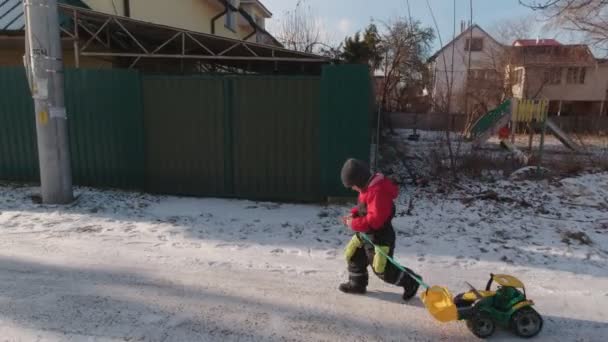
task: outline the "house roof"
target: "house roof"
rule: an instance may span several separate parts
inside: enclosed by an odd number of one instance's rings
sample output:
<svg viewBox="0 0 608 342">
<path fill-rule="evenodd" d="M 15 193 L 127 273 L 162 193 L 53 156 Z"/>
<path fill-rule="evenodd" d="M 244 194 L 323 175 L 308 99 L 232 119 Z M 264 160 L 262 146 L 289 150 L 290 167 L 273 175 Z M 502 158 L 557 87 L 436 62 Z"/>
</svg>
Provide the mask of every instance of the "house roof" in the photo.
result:
<svg viewBox="0 0 608 342">
<path fill-rule="evenodd" d="M 257 0 L 242 0 L 241 3 L 242 4 L 251 4 L 255 5 L 265 13 L 265 14 L 268 18 L 272 17 L 273 14 L 272 13 L 261 1 Z"/>
<path fill-rule="evenodd" d="M 25 28 L 25 19 L 23 5 L 23 0 L 0 0 L 0 31 L 23 31 Z M 60 0 L 57 2 L 64 4 L 86 8 L 90 8 L 85 3 L 80 0 Z M 60 22 L 62 23 L 65 21 L 60 18 Z"/>
<path fill-rule="evenodd" d="M 238 13 L 246 19 L 249 23 L 256 31 L 266 35 L 271 39 L 276 46 L 283 47 L 283 45 L 271 34 L 263 28 L 252 18 L 250 14 L 241 7 L 238 8 L 233 5 L 227 0 L 216 0 L 231 10 Z"/>
<path fill-rule="evenodd" d="M 457 41 L 467 34 L 471 34 L 470 33 L 471 30 L 476 28 L 486 35 L 488 37 L 493 40 L 496 44 L 501 46 L 504 45 L 500 43 L 478 25 L 477 24 L 473 24 L 472 26 L 463 31 L 451 41 L 440 49 L 427 60 L 427 62 L 431 62 L 437 58 L 441 52 L 443 52 L 446 48 L 450 47 L 453 43 Z"/>
<path fill-rule="evenodd" d="M 596 62 L 599 64 L 608 64 L 608 58 L 598 58 L 597 57 Z"/>
<path fill-rule="evenodd" d="M 517 65 L 534 66 L 534 65 L 543 66 L 594 66 L 597 62 L 591 51 L 587 45 L 576 44 L 574 45 L 540 46 L 538 45 L 513 47 L 513 63 Z"/>
<path fill-rule="evenodd" d="M 25 22 L 23 10 L 23 6 L 21 0 L 0 0 L 0 30 L 21 30 L 25 27 Z"/>
<path fill-rule="evenodd" d="M 558 46 L 563 45 L 554 39 L 518 39 L 513 42 L 513 46 L 519 47 L 522 46 Z"/>
</svg>

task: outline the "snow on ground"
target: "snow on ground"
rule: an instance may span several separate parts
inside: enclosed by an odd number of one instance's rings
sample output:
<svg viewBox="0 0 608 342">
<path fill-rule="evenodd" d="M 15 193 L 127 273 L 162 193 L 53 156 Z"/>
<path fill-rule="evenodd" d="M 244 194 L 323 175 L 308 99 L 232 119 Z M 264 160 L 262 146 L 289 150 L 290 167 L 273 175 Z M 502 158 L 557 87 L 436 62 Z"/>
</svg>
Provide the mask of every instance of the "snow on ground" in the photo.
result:
<svg viewBox="0 0 608 342">
<path fill-rule="evenodd" d="M 608 153 L 608 136 L 573 134 L 569 134 L 570 138 L 587 152 L 606 156 Z M 574 154 L 574 152 L 562 144 L 554 135 L 547 133 L 545 137 L 544 146 L 545 150 L 550 153 L 563 154 Z M 529 135 L 523 134 L 519 134 L 515 136 L 515 145 L 522 150 L 527 150 L 529 143 Z M 541 138 L 540 134 L 535 134 L 533 138 L 533 149 L 538 150 Z M 500 139 L 496 136 L 489 138 L 488 143 L 493 146 L 498 147 L 500 143 Z"/>
<path fill-rule="evenodd" d="M 400 141 L 406 141 L 408 146 L 415 147 L 416 152 L 420 154 L 432 149 L 445 148 L 446 136 L 445 132 L 437 131 L 424 131 L 418 130 L 417 133 L 420 137 L 418 141 L 407 141 L 407 139 L 413 132 L 413 130 L 407 129 L 396 129 L 396 133 Z M 608 136 L 602 135 L 593 135 L 571 134 L 570 136 L 573 141 L 582 146 L 584 151 L 604 158 L 608 157 Z M 567 155 L 574 156 L 577 154 L 566 147 L 554 136 L 549 133 L 545 135 L 544 148 L 548 156 L 553 154 L 560 156 Z M 450 136 L 454 149 L 463 154 L 471 151 L 471 144 L 463 139 L 463 136 L 459 133 L 451 132 Z M 529 135 L 523 134 L 519 134 L 515 136 L 515 146 L 528 153 Z M 493 136 L 484 144 L 484 148 L 502 150 L 500 146 L 500 140 L 497 136 Z M 535 134 L 533 138 L 533 144 L 534 154 L 538 151 L 540 144 L 540 134 Z"/>
<path fill-rule="evenodd" d="M 0 341 L 431 341 L 475 341 L 462 322 L 442 324 L 431 319 L 418 298 L 402 304 L 399 290 L 372 278 L 367 296 L 350 296 L 338 292 L 336 286 L 347 277 L 342 249 L 351 235 L 338 221 L 348 207 L 262 203 L 232 200 L 183 198 L 78 188 L 78 201 L 67 207 L 36 205 L 30 200 L 36 188 L 1 186 L 0 199 Z M 482 288 L 491 272 L 512 274 L 522 279 L 546 322 L 538 341 L 606 341 L 608 334 L 608 178 L 607 172 L 554 181 L 502 181 L 491 183 L 467 182 L 460 191 L 444 192 L 434 187 L 403 190 L 394 224 L 398 232 L 397 258 L 420 273 L 429 283 L 445 285 L 455 293 L 466 290 L 465 280 Z M 517 340 L 510 332 L 499 330 L 493 338 L 498 341 Z M 492 189 L 499 197 L 483 197 Z M 411 197 L 413 210 L 406 213 Z"/>
<path fill-rule="evenodd" d="M 417 177 L 433 179 L 439 174 L 448 172 L 451 165 L 446 133 L 437 131 L 416 131 L 420 138 L 416 141 L 409 141 L 408 137 L 412 134 L 414 130 L 399 129 L 393 134 L 386 134 L 387 143 L 381 152 L 380 165 L 383 170 L 395 178 L 408 183 L 413 173 L 407 171 L 405 167 L 409 167 Z M 528 149 L 528 135 L 516 135 L 515 145 L 520 150 L 516 155 L 502 148 L 498 137 L 492 137 L 479 148 L 475 148 L 458 133 L 450 133 L 451 149 L 458 172 L 487 179 L 504 179 L 525 165 L 537 165 L 539 152 L 539 134 L 535 135 L 534 146 L 531 153 Z M 548 170 L 550 175 L 573 175 L 583 170 L 608 171 L 608 136 L 572 135 L 570 136 L 581 145 L 584 153 L 578 153 L 568 149 L 553 136 L 547 135 L 541 164 Z"/>
</svg>

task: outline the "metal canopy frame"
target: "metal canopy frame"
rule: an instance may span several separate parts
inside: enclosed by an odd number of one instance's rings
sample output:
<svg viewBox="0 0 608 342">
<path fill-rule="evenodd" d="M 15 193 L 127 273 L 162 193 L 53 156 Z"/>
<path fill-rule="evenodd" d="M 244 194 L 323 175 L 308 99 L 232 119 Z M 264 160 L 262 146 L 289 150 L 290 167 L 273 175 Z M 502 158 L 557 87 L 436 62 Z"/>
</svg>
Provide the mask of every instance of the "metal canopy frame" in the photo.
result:
<svg viewBox="0 0 608 342">
<path fill-rule="evenodd" d="M 132 58 L 129 68 L 134 68 L 143 59 L 167 59 L 192 60 L 235 67 L 245 67 L 249 70 L 268 70 L 270 66 L 276 71 L 280 65 L 285 69 L 312 69 L 320 69 L 321 65 L 331 63 L 330 59 L 321 56 L 289 50 L 281 47 L 238 40 L 156 24 L 61 4 L 58 10 L 70 20 L 71 24 L 61 28 L 62 32 L 73 40 L 76 64 L 78 68 L 80 56 L 119 58 Z"/>
</svg>

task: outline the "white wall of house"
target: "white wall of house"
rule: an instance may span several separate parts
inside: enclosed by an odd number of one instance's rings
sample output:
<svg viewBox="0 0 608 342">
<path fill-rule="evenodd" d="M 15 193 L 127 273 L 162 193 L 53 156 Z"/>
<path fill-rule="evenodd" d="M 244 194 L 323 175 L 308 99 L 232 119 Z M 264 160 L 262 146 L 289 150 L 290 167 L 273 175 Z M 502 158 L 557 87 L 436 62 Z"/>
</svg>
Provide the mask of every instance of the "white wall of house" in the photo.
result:
<svg viewBox="0 0 608 342">
<path fill-rule="evenodd" d="M 432 62 L 431 66 L 434 80 L 433 84 L 433 88 L 431 92 L 434 100 L 443 99 L 447 99 L 448 85 L 452 83 L 452 96 L 450 106 L 450 111 L 455 112 L 460 112 L 464 111 L 463 100 L 466 84 L 469 59 L 469 54 L 471 59 L 471 69 L 489 69 L 496 70 L 498 64 L 503 56 L 503 47 L 477 25 L 472 26 L 472 40 L 481 39 L 481 50 L 468 52 L 467 43 L 471 36 L 471 29 L 468 29 L 445 47 L 439 53 Z M 453 58 L 453 70 L 452 67 L 452 56 Z M 475 42 L 472 47 L 475 48 Z"/>
<path fill-rule="evenodd" d="M 563 68 L 561 72 L 561 83 L 558 85 L 548 85 L 544 86 L 541 92 L 541 96 L 551 100 L 574 101 L 604 101 L 606 93 L 606 87 L 608 83 L 608 66 L 598 67 L 589 67 L 585 68 L 585 72 L 584 83 L 569 83 L 567 79 L 567 68 Z"/>
<path fill-rule="evenodd" d="M 519 67 L 514 70 L 522 70 L 523 77 L 520 82 L 513 85 L 513 95 L 518 98 L 528 97 L 531 98 L 545 98 L 550 100 L 573 101 L 604 101 L 608 87 L 608 65 L 604 64 L 599 64 L 592 67 L 565 66 L 548 68 L 544 67 Z M 568 68 L 577 68 L 576 77 L 568 77 Z M 557 82 L 549 82 L 546 77 L 554 77 Z M 580 77 L 580 69 L 584 69 L 584 78 Z"/>
<path fill-rule="evenodd" d="M 138 20 L 206 33 L 211 33 L 211 19 L 224 11 L 224 5 L 217 0 L 130 0 L 131 17 Z M 215 35 L 236 39 L 241 39 L 251 33 L 253 29 L 248 21 L 236 12 L 230 12 L 215 21 Z M 261 27 L 265 27 L 265 20 L 271 17 L 271 13 L 266 10 L 260 2 L 248 0 L 231 0 L 232 5 L 239 7 L 243 1 L 243 7 L 258 23 Z M 93 10 L 118 15 L 124 15 L 123 1 L 101 0 L 84 0 Z M 255 35 L 248 39 L 255 42 Z"/>
</svg>

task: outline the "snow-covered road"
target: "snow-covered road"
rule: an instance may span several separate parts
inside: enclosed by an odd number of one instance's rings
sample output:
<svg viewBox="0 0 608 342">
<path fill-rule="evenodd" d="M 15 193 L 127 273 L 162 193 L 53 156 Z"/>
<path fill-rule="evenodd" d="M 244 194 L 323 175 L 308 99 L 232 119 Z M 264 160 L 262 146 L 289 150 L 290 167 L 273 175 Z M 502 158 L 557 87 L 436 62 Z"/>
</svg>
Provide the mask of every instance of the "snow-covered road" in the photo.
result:
<svg viewBox="0 0 608 342">
<path fill-rule="evenodd" d="M 351 234 L 339 224 L 339 218 L 347 207 L 277 204 L 225 200 L 166 197 L 124 192 L 78 189 L 79 201 L 68 207 L 40 206 L 30 200 L 35 188 L 0 186 L 0 341 L 425 341 L 476 341 L 462 323 L 439 324 L 429 316 L 418 298 L 402 304 L 399 290 L 372 279 L 367 296 L 348 296 L 336 291 L 337 284 L 346 278 L 342 249 Z M 423 275 L 430 284 L 447 285 L 454 293 L 466 290 L 465 280 L 482 288 L 490 272 L 513 274 L 521 279 L 545 320 L 545 327 L 537 341 L 607 341 L 608 333 L 608 174 L 596 174 L 554 182 L 499 182 L 492 184 L 466 183 L 467 192 L 439 193 L 433 188 L 416 190 L 411 216 L 406 214 L 411 191 L 403 194 L 395 223 L 398 234 L 397 258 Z M 500 330 L 493 340 L 518 340 L 509 332 Z M 499 200 L 478 197 L 490 188 L 500 195 Z M 577 240 L 583 231 L 592 241 L 588 245 Z"/>
</svg>

